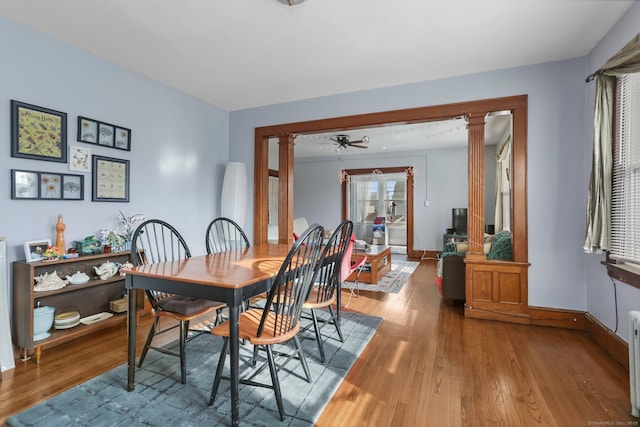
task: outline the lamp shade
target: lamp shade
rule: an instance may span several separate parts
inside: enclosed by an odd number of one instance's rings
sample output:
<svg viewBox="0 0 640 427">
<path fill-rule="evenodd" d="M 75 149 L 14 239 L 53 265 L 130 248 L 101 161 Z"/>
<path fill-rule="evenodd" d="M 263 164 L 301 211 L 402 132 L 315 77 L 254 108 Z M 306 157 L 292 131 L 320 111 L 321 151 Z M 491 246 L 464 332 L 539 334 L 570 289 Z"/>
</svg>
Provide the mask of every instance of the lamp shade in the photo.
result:
<svg viewBox="0 0 640 427">
<path fill-rule="evenodd" d="M 244 225 L 246 212 L 247 198 L 247 183 L 246 164 L 239 162 L 228 162 L 226 168 L 224 176 L 221 198 L 221 216 L 231 219 L 237 223 L 240 227 L 244 229 Z"/>
</svg>

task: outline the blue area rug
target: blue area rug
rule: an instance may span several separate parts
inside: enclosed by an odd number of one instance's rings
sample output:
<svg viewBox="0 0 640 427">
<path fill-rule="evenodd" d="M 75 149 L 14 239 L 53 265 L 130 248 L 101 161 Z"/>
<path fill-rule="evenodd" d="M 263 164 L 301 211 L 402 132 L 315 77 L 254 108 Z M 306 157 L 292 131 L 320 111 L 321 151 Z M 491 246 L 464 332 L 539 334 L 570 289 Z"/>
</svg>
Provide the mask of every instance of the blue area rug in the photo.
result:
<svg viewBox="0 0 640 427">
<path fill-rule="evenodd" d="M 408 280 L 420 263 L 415 261 L 393 260 L 391 270 L 378 279 L 378 284 L 373 284 L 361 282 L 358 285 L 360 291 L 370 291 L 390 293 L 399 293 Z M 355 287 L 355 282 L 345 281 L 344 287 L 351 289 Z"/>
<path fill-rule="evenodd" d="M 226 425 L 231 424 L 230 384 L 222 380 L 214 406 L 207 405 L 222 343 L 221 338 L 206 334 L 188 343 L 188 376 L 186 385 L 180 384 L 179 359 L 150 350 L 142 368 L 136 370 L 136 386 L 133 392 L 126 392 L 127 368 L 125 364 L 9 418 L 6 422 L 11 426 L 129 426 L 203 426 Z M 312 384 L 307 383 L 299 361 L 291 360 L 279 373 L 286 416 L 285 422 L 280 421 L 273 390 L 240 385 L 240 425 L 259 426 L 312 426 L 359 355 L 382 322 L 382 318 L 347 312 L 342 313 L 342 330 L 345 342 L 339 342 L 334 326 L 328 325 L 322 329 L 327 364 L 320 364 L 312 328 L 303 334 L 302 344 L 312 376 Z M 241 346 L 240 370 L 243 378 L 250 371 L 251 345 Z M 255 378 L 259 381 L 271 384 L 268 367 Z M 228 376 L 228 358 L 226 372 Z"/>
</svg>

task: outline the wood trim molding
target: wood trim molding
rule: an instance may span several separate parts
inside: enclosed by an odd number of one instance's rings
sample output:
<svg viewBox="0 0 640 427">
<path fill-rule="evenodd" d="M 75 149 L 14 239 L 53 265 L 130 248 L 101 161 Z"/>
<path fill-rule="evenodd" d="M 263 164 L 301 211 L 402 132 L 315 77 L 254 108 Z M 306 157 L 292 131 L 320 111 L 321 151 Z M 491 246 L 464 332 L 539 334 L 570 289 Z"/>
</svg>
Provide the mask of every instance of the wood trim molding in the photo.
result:
<svg viewBox="0 0 640 427">
<path fill-rule="evenodd" d="M 253 202 L 254 210 L 254 227 L 253 240 L 254 244 L 267 243 L 268 239 L 269 186 L 268 147 L 268 137 L 259 136 L 256 130 L 254 149 L 255 153 L 254 158 L 254 198 Z"/>
<path fill-rule="evenodd" d="M 628 370 L 629 368 L 629 361 L 628 344 L 611 330 L 605 326 L 589 313 L 585 313 L 585 331 L 612 357 Z"/>
<path fill-rule="evenodd" d="M 562 328 L 586 331 L 585 322 L 585 312 L 571 310 L 536 307 L 529 307 L 530 323 L 533 325 L 558 327 Z"/>
<path fill-rule="evenodd" d="M 259 127 L 255 129 L 255 162 L 254 181 L 255 185 L 254 202 L 254 243 L 266 242 L 268 230 L 266 219 L 268 215 L 268 144 L 269 138 L 292 135 L 342 131 L 393 124 L 406 124 L 430 122 L 462 116 L 468 117 L 495 111 L 510 110 L 513 115 L 513 227 L 514 262 L 528 262 L 527 251 L 528 244 L 527 227 L 527 161 L 526 157 L 527 135 L 527 109 L 528 99 L 527 94 L 507 97 L 380 112 Z M 417 251 L 412 247 L 408 247 L 408 255 L 419 256 L 422 251 Z M 288 205 L 293 206 L 293 199 L 287 199 L 283 208 L 289 211 Z M 469 216 L 479 215 L 483 218 L 484 212 L 475 213 L 470 211 Z"/>
<path fill-rule="evenodd" d="M 612 278 L 627 284 L 636 288 L 640 288 L 640 275 L 633 270 L 629 269 L 623 264 L 617 265 L 614 261 L 609 259 L 608 252 L 607 255 L 607 260 L 602 262 L 606 267 L 608 275 Z"/>
<path fill-rule="evenodd" d="M 556 327 L 578 330 L 586 333 L 614 359 L 628 370 L 629 369 L 628 350 L 628 344 L 621 338 L 595 318 L 591 313 L 580 311 L 539 307 L 529 307 L 530 323 L 534 325 Z"/>
<path fill-rule="evenodd" d="M 279 136 L 279 159 L 278 190 L 279 194 L 278 205 L 278 242 L 281 244 L 292 244 L 293 238 L 294 202 L 294 136 L 290 134 Z"/>
</svg>

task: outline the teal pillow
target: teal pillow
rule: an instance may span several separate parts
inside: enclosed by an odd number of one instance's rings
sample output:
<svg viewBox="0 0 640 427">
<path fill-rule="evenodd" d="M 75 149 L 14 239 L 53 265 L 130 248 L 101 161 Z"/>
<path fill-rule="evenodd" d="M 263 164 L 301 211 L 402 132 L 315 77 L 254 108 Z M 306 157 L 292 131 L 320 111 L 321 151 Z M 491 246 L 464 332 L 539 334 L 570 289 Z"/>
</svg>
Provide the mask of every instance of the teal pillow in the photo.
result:
<svg viewBox="0 0 640 427">
<path fill-rule="evenodd" d="M 512 253 L 511 232 L 508 230 L 502 230 L 495 235 L 492 244 L 490 252 L 487 255 L 487 259 L 506 260 L 512 260 Z"/>
<path fill-rule="evenodd" d="M 457 252 L 456 251 L 455 242 L 446 242 L 443 248 L 443 253 Z"/>
</svg>

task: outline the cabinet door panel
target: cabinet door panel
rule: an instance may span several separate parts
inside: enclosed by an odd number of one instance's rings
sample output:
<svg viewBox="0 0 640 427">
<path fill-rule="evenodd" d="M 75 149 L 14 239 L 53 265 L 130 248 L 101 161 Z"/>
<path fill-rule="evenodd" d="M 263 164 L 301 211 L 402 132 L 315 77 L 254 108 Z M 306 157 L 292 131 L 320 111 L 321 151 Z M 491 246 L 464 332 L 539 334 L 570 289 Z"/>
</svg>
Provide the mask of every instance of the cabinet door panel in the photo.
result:
<svg viewBox="0 0 640 427">
<path fill-rule="evenodd" d="M 528 264 L 504 261 L 478 260 L 466 260 L 466 266 L 467 288 L 466 292 L 465 315 L 469 317 L 509 321 L 521 323 L 528 323 L 527 272 Z"/>
</svg>

